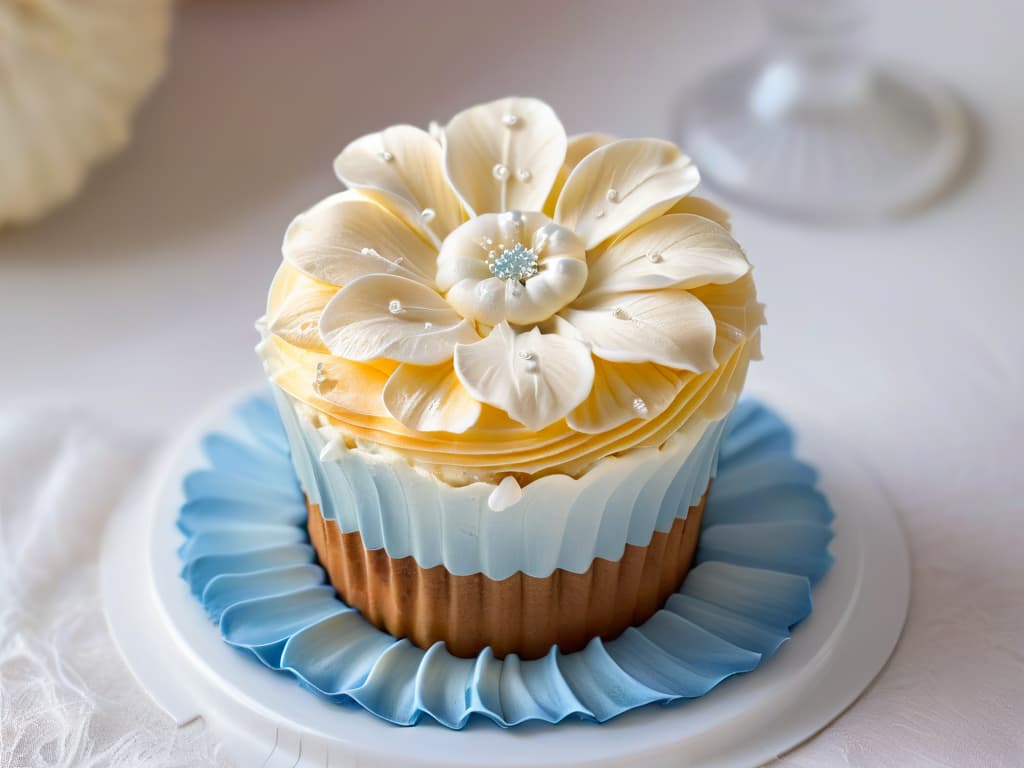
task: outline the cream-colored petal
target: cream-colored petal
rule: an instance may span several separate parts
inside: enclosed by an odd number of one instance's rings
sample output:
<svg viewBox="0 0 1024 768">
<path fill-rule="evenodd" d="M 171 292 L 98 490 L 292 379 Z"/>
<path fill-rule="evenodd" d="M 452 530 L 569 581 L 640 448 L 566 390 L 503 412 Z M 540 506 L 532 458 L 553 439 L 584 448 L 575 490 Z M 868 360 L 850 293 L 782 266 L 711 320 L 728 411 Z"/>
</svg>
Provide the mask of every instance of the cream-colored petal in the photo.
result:
<svg viewBox="0 0 1024 768">
<path fill-rule="evenodd" d="M 351 360 L 364 361 L 381 358 L 424 365 L 433 365 L 451 359 L 455 343 L 472 343 L 479 338 L 470 322 L 463 319 L 432 289 L 412 280 L 394 275 L 369 275 L 346 285 L 326 306 L 320 319 L 320 334 L 331 354 Z"/>
<path fill-rule="evenodd" d="M 340 286 L 368 274 L 393 274 L 431 285 L 436 268 L 436 250 L 391 211 L 363 197 L 357 192 L 347 191 L 330 196 L 296 218 L 286 232 L 282 249 L 285 259 L 300 270 L 316 280 Z"/>
<path fill-rule="evenodd" d="M 687 289 L 707 284 L 731 283 L 749 272 L 750 266 L 739 245 L 724 228 L 708 219 L 690 214 L 672 214 L 657 218 L 612 243 L 601 255 L 591 261 L 587 283 L 580 301 L 607 294 L 644 290 L 654 290 L 672 287 Z"/>
<path fill-rule="evenodd" d="M 536 328 L 527 333 L 517 334 L 505 323 L 500 323 L 485 339 L 474 344 L 458 344 L 455 349 L 455 369 L 459 379 L 474 398 L 505 411 L 509 416 L 535 432 L 563 418 L 587 397 L 593 383 L 594 369 L 592 357 L 584 345 L 572 339 L 556 334 L 543 334 Z"/>
<path fill-rule="evenodd" d="M 581 134 L 576 134 L 568 138 L 566 153 L 563 168 L 566 172 L 566 178 L 585 157 L 600 148 L 619 140 L 616 136 L 601 132 L 589 132 Z"/>
<path fill-rule="evenodd" d="M 572 135 L 568 139 L 565 159 L 561 167 L 543 208 L 546 214 L 553 216 L 558 197 L 572 171 L 584 157 L 600 147 L 619 139 L 609 134 L 596 132 Z"/>
<path fill-rule="evenodd" d="M 505 320 L 513 324 L 526 325 L 544 321 L 579 295 L 587 276 L 586 254 L 581 240 L 571 231 L 557 225 L 542 213 L 510 211 L 499 214 L 484 214 L 465 223 L 447 238 L 438 257 L 437 287 L 446 294 L 447 302 L 463 316 L 493 326 Z M 511 249 L 517 244 L 527 248 L 536 255 L 537 272 L 523 281 L 494 277 L 488 265 L 507 249 Z"/>
<path fill-rule="evenodd" d="M 545 321 L 577 296 L 586 280 L 586 263 L 566 256 L 543 261 L 537 275 L 521 284 L 517 281 L 489 277 L 481 281 L 468 279 L 460 281 L 446 294 L 447 302 L 461 314 L 468 314 L 485 325 L 495 325 L 503 321 L 518 325 L 533 325 Z"/>
<path fill-rule="evenodd" d="M 447 361 L 435 366 L 420 366 L 403 363 L 392 374 L 383 390 L 383 398 L 385 405 L 392 417 L 410 429 L 422 432 L 447 432 L 461 434 L 476 424 L 481 412 L 481 404 L 472 398 L 456 376 L 451 361 Z"/>
<path fill-rule="evenodd" d="M 404 213 L 407 218 L 434 235 L 437 245 L 464 220 L 461 206 L 443 172 L 441 146 L 426 132 L 413 126 L 399 125 L 361 138 L 348 145 L 335 160 L 334 169 L 339 179 L 349 187 L 372 190 L 378 193 L 391 209 Z"/>
<path fill-rule="evenodd" d="M 611 236 L 644 223 L 660 215 L 697 186 L 700 177 L 692 161 L 669 142 L 651 139 L 626 139 L 602 146 L 585 157 L 570 174 L 557 203 L 554 217 L 557 222 L 572 229 L 583 238 L 589 249 Z"/>
<path fill-rule="evenodd" d="M 678 369 L 701 372 L 714 368 L 716 363 L 713 353 L 715 337 L 715 320 L 710 311 L 690 293 L 679 289 L 605 296 L 586 303 L 578 302 L 560 312 L 556 327 L 559 333 L 577 338 L 590 345 L 594 355 L 613 362 L 654 362 Z"/>
<path fill-rule="evenodd" d="M 593 387 L 588 398 L 567 416 L 568 425 L 576 431 L 591 434 L 600 434 L 636 419 L 650 419 L 662 413 L 672 402 L 683 386 L 681 375 L 669 368 L 651 363 L 613 363 L 595 357 L 595 377 Z"/>
<path fill-rule="evenodd" d="M 444 165 L 447 177 L 466 208 L 475 215 L 508 210 L 539 211 L 546 199 L 565 157 L 567 142 L 565 131 L 555 113 L 547 104 L 535 99 L 513 97 L 470 108 L 456 115 L 447 126 L 444 133 Z"/>
<path fill-rule="evenodd" d="M 720 225 L 731 232 L 731 215 L 729 211 L 707 199 L 692 195 L 688 195 L 680 200 L 668 210 L 666 214 L 693 214 L 709 219 Z"/>
<path fill-rule="evenodd" d="M 328 351 L 319 334 L 319 320 L 324 308 L 338 291 L 338 287 L 316 281 L 295 270 L 285 271 L 286 261 L 276 276 L 270 292 L 272 297 L 279 293 L 276 289 L 279 282 L 288 282 L 287 290 L 282 293 L 280 301 L 268 309 L 268 328 L 271 333 L 297 347 L 323 353 Z"/>
</svg>

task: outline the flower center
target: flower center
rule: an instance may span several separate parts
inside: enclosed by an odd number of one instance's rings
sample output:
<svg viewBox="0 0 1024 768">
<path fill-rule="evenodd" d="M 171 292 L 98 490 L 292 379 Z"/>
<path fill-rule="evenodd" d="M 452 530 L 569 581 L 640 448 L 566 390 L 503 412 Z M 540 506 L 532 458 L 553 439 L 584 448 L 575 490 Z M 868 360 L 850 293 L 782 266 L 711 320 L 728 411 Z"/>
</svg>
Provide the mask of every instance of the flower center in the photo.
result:
<svg viewBox="0 0 1024 768">
<path fill-rule="evenodd" d="M 490 271 L 495 277 L 506 280 L 514 280 L 522 282 L 538 273 L 537 253 L 532 249 L 517 241 L 512 248 L 503 248 L 500 254 L 495 258 L 489 259 L 487 263 Z"/>
</svg>

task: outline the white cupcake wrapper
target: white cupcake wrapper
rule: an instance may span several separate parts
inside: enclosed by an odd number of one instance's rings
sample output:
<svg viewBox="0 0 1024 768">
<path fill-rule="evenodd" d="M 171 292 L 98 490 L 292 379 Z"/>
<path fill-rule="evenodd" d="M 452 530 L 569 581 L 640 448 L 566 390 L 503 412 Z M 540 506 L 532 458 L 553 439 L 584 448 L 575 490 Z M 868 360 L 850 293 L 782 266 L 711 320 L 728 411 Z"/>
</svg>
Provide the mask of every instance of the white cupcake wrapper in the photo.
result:
<svg viewBox="0 0 1024 768">
<path fill-rule="evenodd" d="M 384 549 L 392 559 L 412 556 L 422 569 L 442 565 L 455 576 L 481 573 L 494 580 L 503 580 L 519 572 L 544 579 L 558 569 L 583 574 L 597 557 L 618 562 L 627 545 L 647 546 L 655 532 L 668 532 L 676 518 L 685 518 L 690 507 L 699 502 L 715 472 L 725 420 L 690 423 L 660 448 L 637 448 L 620 457 L 605 457 L 579 479 L 563 475 L 544 476 L 526 485 L 521 501 L 501 512 L 491 511 L 487 499 L 496 486 L 480 482 L 457 488 L 413 467 L 398 454 L 344 448 L 331 428 L 318 428 L 297 412 L 290 397 L 275 386 L 275 399 L 288 436 L 293 464 L 304 493 L 327 520 L 336 520 L 343 534 L 358 531 L 367 550 Z"/>
</svg>

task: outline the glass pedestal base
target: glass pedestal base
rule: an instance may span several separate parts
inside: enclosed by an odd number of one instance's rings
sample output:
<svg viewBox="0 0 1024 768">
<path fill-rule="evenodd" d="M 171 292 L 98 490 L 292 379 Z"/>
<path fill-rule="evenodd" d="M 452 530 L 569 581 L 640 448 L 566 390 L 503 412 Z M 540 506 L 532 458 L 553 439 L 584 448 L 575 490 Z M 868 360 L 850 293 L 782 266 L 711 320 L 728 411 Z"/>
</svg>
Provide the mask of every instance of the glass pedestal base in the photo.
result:
<svg viewBox="0 0 1024 768">
<path fill-rule="evenodd" d="M 960 169 L 965 157 L 969 133 L 968 121 L 960 105 L 945 89 L 912 74 L 886 69 L 871 74 L 852 97 L 847 93 L 831 102 L 820 97 L 809 103 L 801 98 L 798 71 L 756 60 L 711 77 L 682 103 L 680 145 L 696 160 L 704 180 L 719 191 L 753 207 L 820 223 L 857 223 L 910 212 L 938 197 Z"/>
</svg>

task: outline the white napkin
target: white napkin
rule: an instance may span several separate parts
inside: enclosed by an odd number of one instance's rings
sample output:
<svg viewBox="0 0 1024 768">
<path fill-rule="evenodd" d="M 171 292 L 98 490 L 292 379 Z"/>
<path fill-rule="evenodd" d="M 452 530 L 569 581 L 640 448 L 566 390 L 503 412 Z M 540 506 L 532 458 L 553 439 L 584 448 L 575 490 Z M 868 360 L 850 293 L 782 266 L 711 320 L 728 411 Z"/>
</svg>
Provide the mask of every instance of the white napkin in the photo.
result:
<svg viewBox="0 0 1024 768">
<path fill-rule="evenodd" d="M 27 405 L 0 410 L 0 768 L 50 767 L 71 768 L 125 767 L 144 768 L 220 766 L 200 721 L 180 730 L 142 691 L 118 655 L 107 629 L 98 588 L 97 562 L 104 526 L 120 495 L 147 452 L 144 441 L 112 432 L 77 410 Z"/>
</svg>

